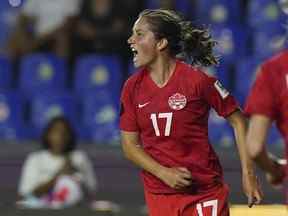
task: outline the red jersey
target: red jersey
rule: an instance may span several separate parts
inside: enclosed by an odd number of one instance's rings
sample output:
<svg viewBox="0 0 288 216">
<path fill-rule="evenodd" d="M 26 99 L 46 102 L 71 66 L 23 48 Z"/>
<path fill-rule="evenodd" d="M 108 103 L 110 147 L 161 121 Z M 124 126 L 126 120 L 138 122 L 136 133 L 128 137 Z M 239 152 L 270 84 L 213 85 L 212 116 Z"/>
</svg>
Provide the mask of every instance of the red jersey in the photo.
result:
<svg viewBox="0 0 288 216">
<path fill-rule="evenodd" d="M 262 64 L 258 73 L 256 79 L 246 103 L 245 111 L 248 115 L 257 114 L 261 114 L 266 116 L 270 118 L 277 123 L 276 125 L 285 140 L 286 146 L 288 146 L 288 51 L 284 51 L 268 60 Z M 288 148 L 286 148 L 286 156 L 288 159 Z"/>
<path fill-rule="evenodd" d="M 122 109 L 120 119 L 120 129 L 124 131 L 132 131 L 139 132 L 140 136 L 141 144 L 145 152 L 161 164 L 167 167 L 186 167 L 191 173 L 195 184 L 191 190 L 205 191 L 217 185 L 223 184 L 222 169 L 218 159 L 208 139 L 208 121 L 209 111 L 212 106 L 220 116 L 226 117 L 238 108 L 238 104 L 234 99 L 221 85 L 214 77 L 211 77 L 187 64 L 177 61 L 175 70 L 165 87 L 159 88 L 151 78 L 148 71 L 144 69 L 131 76 L 126 82 L 123 88 L 121 97 Z M 142 175 L 145 189 L 152 193 L 177 193 L 177 191 L 171 188 L 155 176 L 143 170 Z"/>
</svg>

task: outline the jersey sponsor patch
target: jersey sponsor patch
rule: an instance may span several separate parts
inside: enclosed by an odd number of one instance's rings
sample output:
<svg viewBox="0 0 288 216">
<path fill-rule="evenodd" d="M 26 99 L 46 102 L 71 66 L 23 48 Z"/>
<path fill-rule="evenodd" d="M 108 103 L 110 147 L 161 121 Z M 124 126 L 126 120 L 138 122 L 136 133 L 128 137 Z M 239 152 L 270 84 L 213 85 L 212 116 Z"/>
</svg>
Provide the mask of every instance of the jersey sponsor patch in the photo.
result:
<svg viewBox="0 0 288 216">
<path fill-rule="evenodd" d="M 177 110 L 181 110 L 182 109 L 186 106 L 187 100 L 185 96 L 179 93 L 177 93 L 173 94 L 173 95 L 169 97 L 168 102 L 169 105 L 171 109 Z"/>
<path fill-rule="evenodd" d="M 229 92 L 223 87 L 221 83 L 217 80 L 214 84 L 214 86 L 220 95 L 221 95 L 222 99 L 225 99 L 229 94 Z"/>
</svg>

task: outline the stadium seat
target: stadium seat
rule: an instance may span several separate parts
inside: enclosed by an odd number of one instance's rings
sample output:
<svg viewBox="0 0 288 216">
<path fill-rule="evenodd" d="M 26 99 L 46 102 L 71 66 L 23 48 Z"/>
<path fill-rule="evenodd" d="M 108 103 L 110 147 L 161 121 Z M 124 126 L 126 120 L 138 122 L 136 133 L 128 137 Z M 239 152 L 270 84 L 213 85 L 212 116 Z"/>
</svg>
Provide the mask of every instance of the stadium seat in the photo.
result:
<svg viewBox="0 0 288 216">
<path fill-rule="evenodd" d="M 96 95 L 98 91 L 107 91 L 114 100 L 115 102 L 119 102 L 120 93 L 120 89 L 122 81 L 122 75 L 121 64 L 120 59 L 116 56 L 107 56 L 93 55 L 84 56 L 79 58 L 76 63 L 75 70 L 75 74 L 74 85 L 77 95 L 80 96 L 88 94 Z"/>
<path fill-rule="evenodd" d="M 216 77 L 227 90 L 231 91 L 233 87 L 232 76 L 231 65 L 229 64 L 222 63 L 222 62 L 221 58 L 220 61 L 219 65 L 211 67 L 203 68 L 204 71 L 208 73 L 208 74 Z"/>
<path fill-rule="evenodd" d="M 252 58 L 247 57 L 237 62 L 236 68 L 235 79 L 235 95 L 236 97 L 243 106 L 243 102 L 244 103 L 252 84 L 255 79 L 257 69 L 262 61 L 262 59 L 260 58 Z"/>
<path fill-rule="evenodd" d="M 253 37 L 253 55 L 258 57 L 265 58 L 269 57 L 278 52 L 286 48 L 287 42 L 287 38 L 286 31 L 283 26 L 274 26 L 273 28 L 269 28 L 264 31 L 255 31 Z"/>
<path fill-rule="evenodd" d="M 14 140 L 24 138 L 25 134 L 22 129 L 23 127 L 25 129 L 24 125 L 23 110 L 24 110 L 23 101 L 20 95 L 15 92 L 7 91 L 1 91 L 0 94 L 0 139 L 3 140 Z"/>
<path fill-rule="evenodd" d="M 0 57 L 0 89 L 5 90 L 5 89 L 9 89 L 11 86 L 12 76 L 12 72 L 11 63 L 9 59 L 5 57 L 1 56 Z"/>
<path fill-rule="evenodd" d="M 38 137 L 42 130 L 53 117 L 60 116 L 64 116 L 71 122 L 73 126 L 77 123 L 78 118 L 77 106 L 76 102 L 75 97 L 70 94 L 66 92 L 62 92 L 56 91 L 54 92 L 49 91 L 45 92 L 41 92 L 37 94 L 32 98 L 30 106 L 31 118 L 31 123 Z"/>
<path fill-rule="evenodd" d="M 246 55 L 248 51 L 247 50 L 248 33 L 245 31 L 247 30 L 242 27 L 244 26 L 239 26 L 235 25 L 237 26 L 213 27 L 211 30 L 212 37 L 217 41 L 218 41 L 218 43 L 215 48 L 215 53 L 221 57 L 222 59 L 222 63 L 231 63 L 240 58 Z"/>
<path fill-rule="evenodd" d="M 214 110 L 211 110 L 208 122 L 208 131 L 209 139 L 211 144 L 220 146 L 225 147 L 230 147 L 233 145 L 234 141 L 233 132 L 227 121 L 223 118 L 219 116 L 218 115 Z"/>
<path fill-rule="evenodd" d="M 106 91 L 102 91 L 95 95 L 91 95 L 89 94 L 85 96 L 82 102 L 83 111 L 83 115 L 82 120 L 83 120 L 82 125 L 89 130 L 90 134 L 89 135 L 90 139 L 97 143 L 109 143 L 117 141 L 119 137 L 118 121 L 119 109 Z"/>
<path fill-rule="evenodd" d="M 13 2 L 15 3 L 20 2 L 21 4 L 21 1 L 10 1 L 6 0 L 8 1 L 0 1 L 0 30 L 1 28 L 0 35 L 0 48 L 2 52 L 7 46 L 7 41 L 11 32 L 14 30 L 16 22 L 16 19 L 14 19 L 18 16 L 20 7 L 12 7 L 10 3 L 8 2 Z"/>
<path fill-rule="evenodd" d="M 277 25 L 279 26 L 279 23 L 285 23 L 285 17 L 279 6 L 278 1 L 272 0 L 252 0 L 248 1 L 248 10 L 247 23 L 252 27 L 259 30 L 264 30 L 274 26 Z"/>
<path fill-rule="evenodd" d="M 40 53 L 36 54 L 33 54 L 23 57 L 21 61 L 20 68 L 20 74 L 19 87 L 25 94 L 32 95 L 40 90 L 61 90 L 65 89 L 66 85 L 67 77 L 67 68 L 66 64 L 64 60 L 59 58 L 52 54 L 44 53 Z"/>
<path fill-rule="evenodd" d="M 239 0 L 232 0 L 234 1 L 228 0 L 197 0 L 196 3 L 196 11 L 198 19 L 199 19 L 206 24 L 220 25 L 235 24 L 239 24 L 241 20 L 240 19 L 243 12 L 241 9 L 242 8 Z"/>
</svg>

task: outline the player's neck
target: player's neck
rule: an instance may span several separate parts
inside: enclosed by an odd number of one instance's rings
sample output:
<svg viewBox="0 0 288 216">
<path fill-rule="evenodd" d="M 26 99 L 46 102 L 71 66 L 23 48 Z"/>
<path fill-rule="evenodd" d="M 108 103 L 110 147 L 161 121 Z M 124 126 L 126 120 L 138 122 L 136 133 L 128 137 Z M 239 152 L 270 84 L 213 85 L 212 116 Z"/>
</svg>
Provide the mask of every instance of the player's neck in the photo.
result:
<svg viewBox="0 0 288 216">
<path fill-rule="evenodd" d="M 161 58 L 156 61 L 155 60 L 154 64 L 149 67 L 150 75 L 152 79 L 155 83 L 157 86 L 161 87 L 165 86 L 168 82 L 170 78 L 175 70 L 176 64 L 176 60 L 173 58 L 164 58 L 166 59 Z"/>
</svg>

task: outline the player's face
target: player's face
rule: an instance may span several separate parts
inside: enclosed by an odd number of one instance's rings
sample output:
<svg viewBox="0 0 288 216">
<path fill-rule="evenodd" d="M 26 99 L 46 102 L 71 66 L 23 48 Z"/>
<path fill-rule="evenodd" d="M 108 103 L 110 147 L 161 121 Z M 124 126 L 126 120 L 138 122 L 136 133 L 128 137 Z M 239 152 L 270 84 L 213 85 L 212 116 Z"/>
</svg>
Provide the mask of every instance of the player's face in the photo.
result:
<svg viewBox="0 0 288 216">
<path fill-rule="evenodd" d="M 135 67 L 140 67 L 147 66 L 151 65 L 156 58 L 157 56 L 157 41 L 153 33 L 150 29 L 149 23 L 144 19 L 146 18 L 139 18 L 134 24 L 132 36 L 128 39 L 128 44 L 129 44 L 134 56 L 133 58 L 133 62 Z"/>
</svg>

